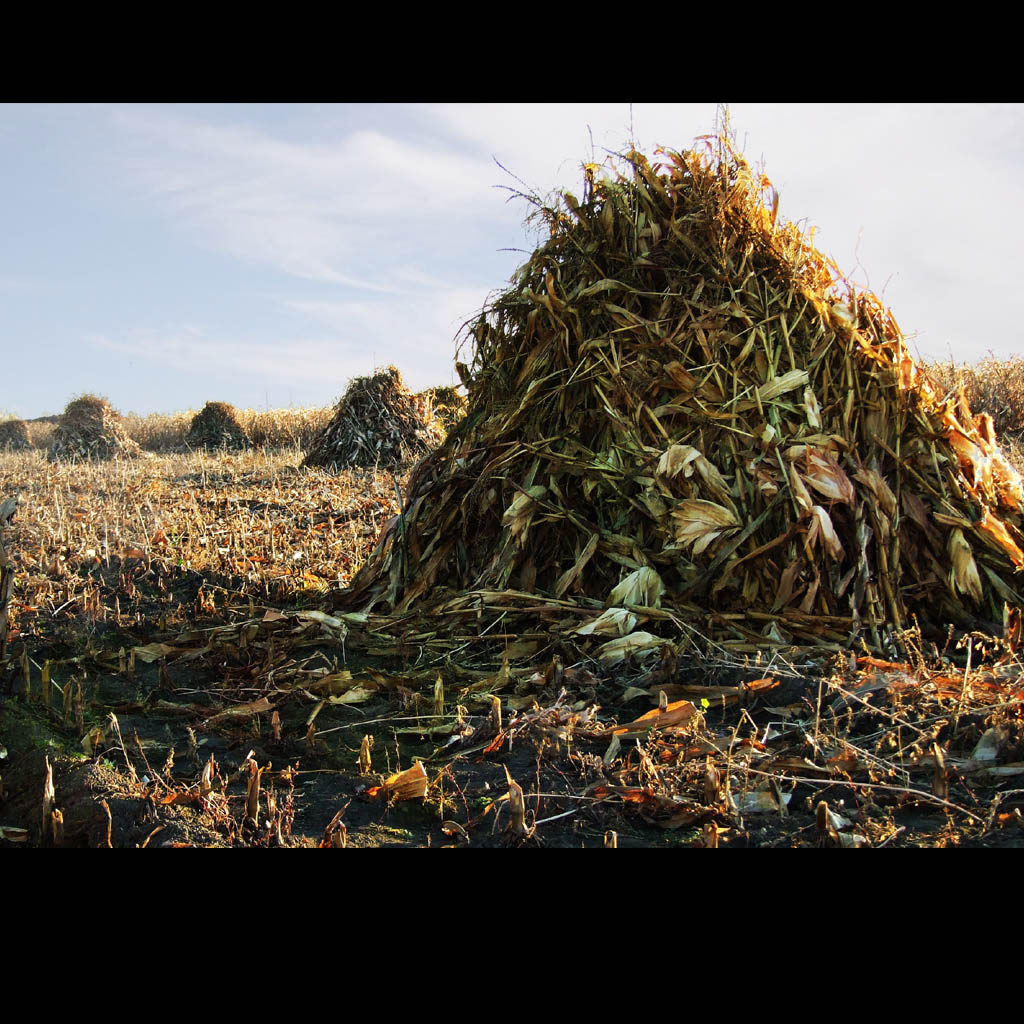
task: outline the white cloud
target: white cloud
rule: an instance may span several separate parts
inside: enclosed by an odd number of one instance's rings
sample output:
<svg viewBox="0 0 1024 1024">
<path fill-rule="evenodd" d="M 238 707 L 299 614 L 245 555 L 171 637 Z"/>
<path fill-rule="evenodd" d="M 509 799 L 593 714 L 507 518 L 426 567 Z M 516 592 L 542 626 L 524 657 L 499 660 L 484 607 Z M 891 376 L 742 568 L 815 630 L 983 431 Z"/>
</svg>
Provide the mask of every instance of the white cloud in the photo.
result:
<svg viewBox="0 0 1024 1024">
<path fill-rule="evenodd" d="M 378 301 L 373 298 L 348 301 L 322 301 L 292 300 L 287 303 L 288 307 L 337 333 L 348 351 L 358 351 L 375 366 L 393 363 L 398 366 L 409 385 L 418 388 L 452 380 L 457 336 L 463 324 L 479 311 L 487 297 L 481 290 L 465 287 L 438 288 L 406 292 L 394 300 Z"/>
<path fill-rule="evenodd" d="M 294 339 L 271 345 L 254 343 L 244 340 L 219 338 L 199 331 L 160 332 L 151 330 L 135 330 L 118 336 L 94 335 L 87 340 L 93 345 L 109 352 L 156 364 L 168 371 L 181 371 L 202 376 L 228 371 L 301 386 L 320 384 L 331 374 L 332 368 L 341 366 L 354 354 L 345 352 L 336 339 L 318 338 Z"/>
<path fill-rule="evenodd" d="M 334 143 L 289 142 L 248 124 L 212 125 L 163 110 L 132 108 L 115 112 L 116 122 L 127 136 L 130 154 L 125 172 L 138 194 L 157 202 L 182 221 L 209 246 L 275 267 L 292 276 L 368 290 L 391 291 L 392 286 L 377 279 L 371 265 L 387 261 L 389 248 L 445 245 L 444 224 L 453 217 L 486 216 L 494 198 L 488 193 L 488 162 L 427 143 L 392 138 L 380 131 L 360 130 L 341 135 Z"/>
<path fill-rule="evenodd" d="M 457 334 L 463 323 L 479 310 L 487 295 L 472 287 L 441 287 L 425 273 L 419 279 L 420 288 L 406 288 L 382 298 L 371 292 L 351 300 L 284 300 L 284 306 L 296 318 L 287 338 L 271 342 L 262 337 L 222 337 L 204 328 L 184 327 L 174 330 L 135 330 L 91 336 L 87 341 L 105 352 L 160 367 L 162 371 L 203 377 L 220 376 L 270 380 L 276 388 L 320 392 L 326 401 L 342 392 L 348 380 L 392 363 L 399 367 L 408 386 L 414 389 L 457 381 L 454 366 Z"/>
</svg>

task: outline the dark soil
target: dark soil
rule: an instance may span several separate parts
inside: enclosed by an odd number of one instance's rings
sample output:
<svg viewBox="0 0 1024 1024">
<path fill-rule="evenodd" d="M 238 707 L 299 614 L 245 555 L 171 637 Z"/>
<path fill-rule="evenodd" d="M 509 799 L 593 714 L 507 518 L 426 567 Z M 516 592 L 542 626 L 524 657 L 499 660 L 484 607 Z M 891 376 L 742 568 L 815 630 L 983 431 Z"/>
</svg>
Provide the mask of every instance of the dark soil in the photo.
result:
<svg viewBox="0 0 1024 1024">
<path fill-rule="evenodd" d="M 713 696 L 764 675 L 762 669 L 687 665 L 662 682 L 665 690 L 694 690 L 698 677 L 713 699 L 702 701 L 706 728 L 666 747 L 660 734 L 622 743 L 622 754 L 605 764 L 609 741 L 570 721 L 597 705 L 599 719 L 627 722 L 651 708 L 652 698 L 627 696 L 623 680 L 573 667 L 522 682 L 502 707 L 504 738 L 492 726 L 489 697 L 476 701 L 464 691 L 463 739 L 435 726 L 431 694 L 405 687 L 411 665 L 349 651 L 348 669 L 398 682 L 365 703 L 322 706 L 310 742 L 307 723 L 318 698 L 308 690 L 280 690 L 272 697 L 280 716 L 280 739 L 274 739 L 270 712 L 213 718 L 225 705 L 222 675 L 234 673 L 245 658 L 183 655 L 118 667 L 111 652 L 130 635 L 109 635 L 90 653 L 50 660 L 54 682 L 82 685 L 82 707 L 65 718 L 54 693 L 44 705 L 36 677 L 32 694 L 0 697 L 0 741 L 5 747 L 0 825 L 28 830 L 24 845 L 52 845 L 55 836 L 42 828 L 42 797 L 47 761 L 51 767 L 65 846 L 319 846 L 339 812 L 347 846 L 601 847 L 622 846 L 820 847 L 840 844 L 840 828 L 866 846 L 1022 846 L 1020 790 L 990 814 L 991 793 L 950 794 L 950 801 L 973 808 L 977 821 L 931 800 L 926 789 L 893 791 L 813 776 L 813 764 L 776 784 L 788 804 L 783 815 L 770 798 L 754 801 L 756 778 L 729 799 L 706 792 L 706 757 L 692 748 L 713 735 L 738 750 L 754 741 L 786 748 L 803 726 L 787 730 L 780 697 L 794 714 L 817 707 L 834 720 L 846 713 L 820 677 L 791 673 L 768 700 L 751 689 L 745 706 Z M 428 781 L 426 797 L 399 802 L 378 791 L 384 779 L 422 760 Z M 252 763 L 263 769 L 258 821 L 246 821 L 247 787 Z M 510 779 L 523 789 L 526 816 L 520 828 L 511 828 Z M 820 828 L 822 801 L 847 825 Z M 314 644 L 302 656 L 338 657 L 338 647 Z M 200 797 L 201 775 L 212 759 L 211 792 Z M 369 736 L 371 767 L 360 770 L 360 749 Z M 268 815 L 267 793 L 273 793 L 277 813 Z M 232 701 L 252 696 L 236 685 Z M 977 716 L 976 734 L 986 727 L 985 716 Z M 7 690 L 20 688 L 9 670 Z M 858 721 L 860 731 L 870 731 L 871 719 Z M 650 681 L 634 671 L 633 683 Z"/>
</svg>

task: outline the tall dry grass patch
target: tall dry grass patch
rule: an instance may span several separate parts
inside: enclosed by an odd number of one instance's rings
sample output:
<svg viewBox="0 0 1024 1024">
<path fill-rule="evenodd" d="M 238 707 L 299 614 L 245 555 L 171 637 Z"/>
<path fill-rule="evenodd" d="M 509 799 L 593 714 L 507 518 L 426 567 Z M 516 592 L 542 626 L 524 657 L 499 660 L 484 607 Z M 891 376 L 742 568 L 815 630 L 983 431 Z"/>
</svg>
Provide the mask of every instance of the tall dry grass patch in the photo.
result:
<svg viewBox="0 0 1024 1024">
<path fill-rule="evenodd" d="M 992 416 L 996 430 L 1002 441 L 1018 441 L 1024 433 L 1024 357 L 1002 360 L 991 357 L 971 365 L 942 362 L 930 364 L 928 368 L 936 380 L 949 394 L 955 395 L 961 387 L 973 413 L 986 412 Z"/>
<path fill-rule="evenodd" d="M 185 447 L 185 441 L 194 411 L 160 414 L 156 413 L 143 416 L 132 413 L 127 414 L 124 418 L 125 425 L 131 437 L 138 442 L 144 450 L 154 452 L 180 450 Z"/>
<path fill-rule="evenodd" d="M 272 449 L 306 449 L 329 421 L 332 411 L 331 407 L 263 410 L 236 410 L 237 420 L 256 447 Z M 145 450 L 152 452 L 186 451 L 189 447 L 188 434 L 196 409 L 178 412 L 140 416 L 132 413 L 123 418 L 130 436 Z"/>
</svg>

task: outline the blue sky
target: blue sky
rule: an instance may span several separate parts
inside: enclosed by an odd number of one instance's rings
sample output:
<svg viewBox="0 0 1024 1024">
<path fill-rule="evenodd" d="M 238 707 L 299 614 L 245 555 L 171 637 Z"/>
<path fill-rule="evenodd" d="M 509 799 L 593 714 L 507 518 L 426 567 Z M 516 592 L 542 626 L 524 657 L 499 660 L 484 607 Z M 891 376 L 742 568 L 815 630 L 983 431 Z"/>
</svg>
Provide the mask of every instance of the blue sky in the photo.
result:
<svg viewBox="0 0 1024 1024">
<path fill-rule="evenodd" d="M 161 412 L 197 408 L 212 398 L 251 408 L 330 404 L 352 377 L 394 362 L 413 389 L 456 381 L 453 363 L 456 331 L 517 268 L 535 240 L 522 223 L 528 209 L 497 186 L 516 186 L 495 160 L 543 194 L 556 187 L 580 188 L 582 162 L 625 147 L 630 131 L 648 154 L 658 145 L 684 149 L 714 126 L 717 104 L 572 104 L 568 105 L 0 105 L 0 412 L 29 417 L 56 412 L 82 391 L 104 394 L 122 411 Z M 780 192 L 782 215 L 817 227 L 815 243 L 852 277 L 881 295 L 921 356 L 966 361 L 1024 353 L 1024 336 L 1014 309 L 1024 214 L 1024 105 L 808 105 L 731 103 L 732 125 L 750 162 L 761 164 Z"/>
</svg>

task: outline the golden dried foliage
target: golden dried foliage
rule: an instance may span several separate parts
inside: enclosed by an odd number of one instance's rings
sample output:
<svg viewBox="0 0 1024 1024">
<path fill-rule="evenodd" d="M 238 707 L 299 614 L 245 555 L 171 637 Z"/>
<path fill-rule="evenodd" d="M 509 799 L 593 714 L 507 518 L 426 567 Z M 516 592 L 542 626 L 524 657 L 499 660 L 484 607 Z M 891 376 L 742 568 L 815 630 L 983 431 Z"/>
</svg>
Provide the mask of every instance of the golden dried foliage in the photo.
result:
<svg viewBox="0 0 1024 1024">
<path fill-rule="evenodd" d="M 428 402 L 440 424 L 446 432 L 451 430 L 465 415 L 467 407 L 466 399 L 454 386 L 437 386 L 418 393 L 416 397 Z"/>
<path fill-rule="evenodd" d="M 952 362 L 930 363 L 928 370 L 937 388 L 942 390 L 952 399 L 958 399 L 961 394 L 969 407 L 977 413 L 989 413 L 996 431 L 1005 440 L 1019 441 L 1024 432 L 1024 357 L 1001 359 L 990 357 L 977 363 L 959 366 Z"/>
</svg>

